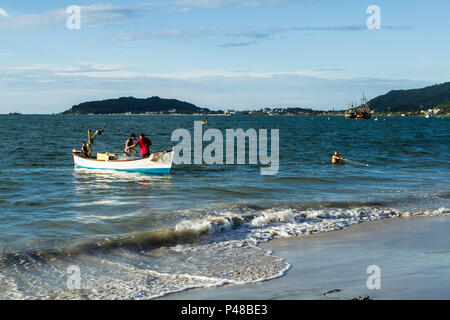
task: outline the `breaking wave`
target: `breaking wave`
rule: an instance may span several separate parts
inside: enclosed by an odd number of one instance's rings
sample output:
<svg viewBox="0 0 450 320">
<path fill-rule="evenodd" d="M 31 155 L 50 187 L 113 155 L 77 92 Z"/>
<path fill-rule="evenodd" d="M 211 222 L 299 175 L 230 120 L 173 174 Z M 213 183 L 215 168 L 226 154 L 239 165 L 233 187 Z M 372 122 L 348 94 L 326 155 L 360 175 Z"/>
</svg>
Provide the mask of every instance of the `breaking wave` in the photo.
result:
<svg viewBox="0 0 450 320">
<path fill-rule="evenodd" d="M 0 257 L 0 265 L 3 271 L 0 275 L 0 299 L 149 299 L 192 288 L 217 286 L 227 284 L 242 284 L 263 281 L 282 276 L 291 267 L 286 261 L 272 255 L 270 251 L 260 248 L 257 244 L 274 238 L 298 236 L 312 233 L 336 231 L 358 223 L 396 217 L 429 216 L 450 215 L 450 209 L 446 207 L 430 210 L 417 211 L 378 207 L 360 207 L 308 209 L 285 206 L 281 207 L 261 209 L 252 208 L 243 213 L 241 209 L 215 211 L 202 218 L 194 219 L 186 219 L 167 229 L 127 234 L 113 239 L 98 239 L 76 244 L 67 248 L 30 250 L 26 252 L 4 252 Z M 82 278 L 82 290 L 67 290 L 65 280 L 69 275 L 66 269 L 72 265 L 80 266 Z"/>
</svg>

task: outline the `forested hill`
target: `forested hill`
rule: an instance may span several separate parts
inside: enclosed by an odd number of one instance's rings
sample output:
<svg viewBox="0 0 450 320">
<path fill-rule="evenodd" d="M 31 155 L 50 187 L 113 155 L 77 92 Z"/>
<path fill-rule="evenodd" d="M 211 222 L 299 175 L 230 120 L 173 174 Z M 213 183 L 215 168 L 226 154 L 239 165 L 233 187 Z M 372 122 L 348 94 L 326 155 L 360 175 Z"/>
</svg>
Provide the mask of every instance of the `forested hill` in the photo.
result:
<svg viewBox="0 0 450 320">
<path fill-rule="evenodd" d="M 419 109 L 440 108 L 448 111 L 450 107 L 450 82 L 439 84 L 420 89 L 404 90 L 394 90 L 384 95 L 379 96 L 369 101 L 370 108 L 374 109 L 378 112 L 399 112 L 418 111 Z"/>
<path fill-rule="evenodd" d="M 140 99 L 132 97 L 120 97 L 122 98 L 98 101 L 86 102 L 76 105 L 62 113 L 65 114 L 117 114 L 130 113 L 134 114 L 153 113 L 171 113 L 188 114 L 209 112 L 209 109 L 200 108 L 190 103 L 181 101 L 174 99 L 163 99 L 159 97 L 153 97 L 144 99 Z"/>
</svg>

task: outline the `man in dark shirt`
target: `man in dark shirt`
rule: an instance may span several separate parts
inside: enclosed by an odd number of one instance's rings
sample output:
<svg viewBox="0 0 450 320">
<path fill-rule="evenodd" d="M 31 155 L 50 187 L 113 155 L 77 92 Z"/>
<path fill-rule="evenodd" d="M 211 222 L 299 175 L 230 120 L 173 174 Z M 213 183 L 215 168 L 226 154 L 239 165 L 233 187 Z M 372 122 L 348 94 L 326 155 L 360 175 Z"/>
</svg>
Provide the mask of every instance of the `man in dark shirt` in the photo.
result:
<svg viewBox="0 0 450 320">
<path fill-rule="evenodd" d="M 134 141 L 136 137 L 135 134 L 131 134 L 129 139 L 126 142 L 125 148 L 124 152 L 128 154 L 132 151 L 135 153 L 137 153 L 138 152 L 131 147 L 134 145 Z"/>
<path fill-rule="evenodd" d="M 83 141 L 82 143 L 81 152 L 81 156 L 87 158 L 89 157 L 89 152 L 88 148 L 86 144 L 87 143 Z"/>
</svg>

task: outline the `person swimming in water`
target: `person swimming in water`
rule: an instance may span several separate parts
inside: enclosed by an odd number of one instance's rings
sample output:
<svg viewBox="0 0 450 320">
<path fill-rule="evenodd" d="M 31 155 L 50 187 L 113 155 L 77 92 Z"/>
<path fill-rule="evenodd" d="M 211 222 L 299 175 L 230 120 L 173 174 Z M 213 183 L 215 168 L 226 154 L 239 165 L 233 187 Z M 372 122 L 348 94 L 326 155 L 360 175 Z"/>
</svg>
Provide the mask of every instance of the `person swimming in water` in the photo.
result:
<svg viewBox="0 0 450 320">
<path fill-rule="evenodd" d="M 342 163 L 342 162 L 344 159 L 345 158 L 341 157 L 338 155 L 338 151 L 336 150 L 333 155 L 332 158 L 332 164 L 338 164 Z"/>
</svg>

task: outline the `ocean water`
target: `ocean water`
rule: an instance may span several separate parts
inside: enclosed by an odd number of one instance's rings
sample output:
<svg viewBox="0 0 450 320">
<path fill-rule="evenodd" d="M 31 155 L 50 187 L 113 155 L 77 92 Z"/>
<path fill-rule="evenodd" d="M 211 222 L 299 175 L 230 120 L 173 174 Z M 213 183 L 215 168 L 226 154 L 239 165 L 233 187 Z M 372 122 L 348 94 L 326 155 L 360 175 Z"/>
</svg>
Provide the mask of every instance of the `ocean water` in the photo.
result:
<svg viewBox="0 0 450 320">
<path fill-rule="evenodd" d="M 172 131 L 180 127 L 193 131 L 194 122 L 203 118 L 192 116 L 60 116 L 32 115 L 14 116 L 0 115 L 0 144 L 2 152 L 0 164 L 0 299 L 148 299 L 192 288 L 256 282 L 281 277 L 289 268 L 290 263 L 257 246 L 261 242 L 275 238 L 338 230 L 356 223 L 386 218 L 417 215 L 450 215 L 449 118 L 410 118 L 390 117 L 374 120 L 353 120 L 340 117 L 308 117 L 210 116 L 206 128 L 216 128 L 225 133 L 225 129 L 280 129 L 280 166 L 278 174 L 271 176 L 260 176 L 260 165 L 174 165 L 171 175 L 150 175 L 135 173 L 83 170 L 74 168 L 70 150 L 79 147 L 88 130 L 105 129 L 104 134 L 96 139 L 93 152 L 121 152 L 129 133 L 145 132 L 153 143 L 152 152 L 167 150 L 177 143 L 170 141 Z M 67 282 L 73 275 L 73 265 L 80 271 L 80 290 L 68 289 Z M 347 159 L 355 161 L 336 166 L 331 165 L 331 155 L 336 148 Z"/>
</svg>

